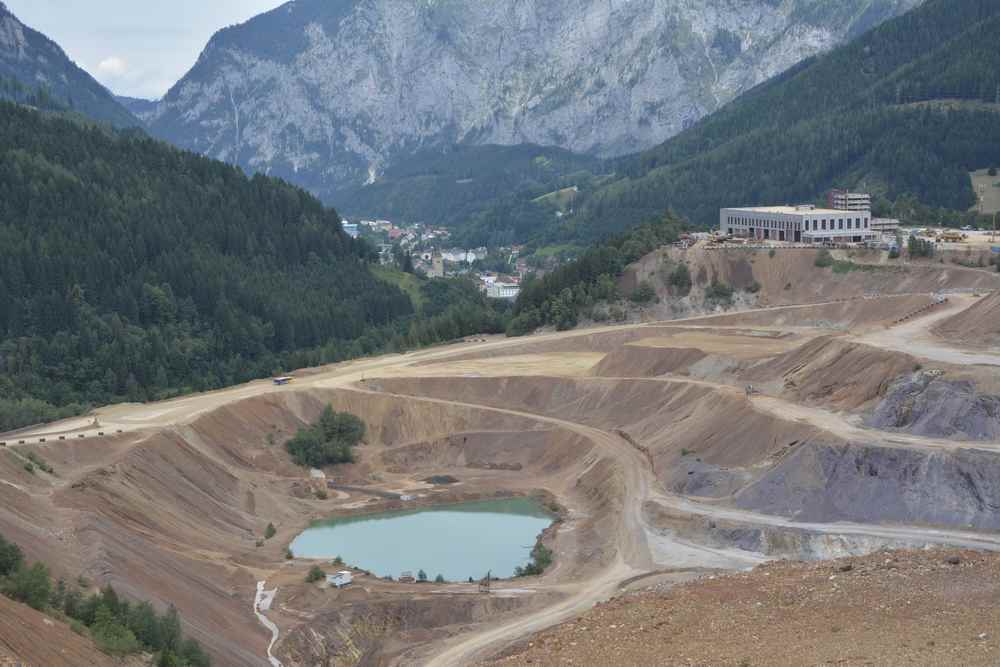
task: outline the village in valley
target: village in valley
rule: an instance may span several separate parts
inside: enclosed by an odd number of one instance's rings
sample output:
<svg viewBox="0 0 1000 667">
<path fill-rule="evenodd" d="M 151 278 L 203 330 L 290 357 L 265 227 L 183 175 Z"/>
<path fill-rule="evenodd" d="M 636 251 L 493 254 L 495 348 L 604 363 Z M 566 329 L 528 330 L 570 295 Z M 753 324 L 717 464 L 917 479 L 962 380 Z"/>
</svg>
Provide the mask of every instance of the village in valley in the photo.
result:
<svg viewBox="0 0 1000 667">
<path fill-rule="evenodd" d="M 807 204 L 721 208 L 719 228 L 713 231 L 683 234 L 676 245 L 682 249 L 700 246 L 709 248 L 764 247 L 771 249 L 813 247 L 824 248 L 865 248 L 887 252 L 888 259 L 933 257 L 937 251 L 966 251 L 983 264 L 981 252 L 993 252 L 993 260 L 1000 255 L 996 225 L 992 229 L 916 227 L 904 220 L 875 216 L 872 194 L 832 189 L 827 195 L 825 205 Z M 497 248 L 456 246 L 448 228 L 421 223 L 395 223 L 391 221 L 362 219 L 354 223 L 344 219 L 343 228 L 350 237 L 368 239 L 378 250 L 381 264 L 436 278 L 466 277 L 475 280 L 488 298 L 515 301 L 529 275 L 539 277 L 559 266 L 571 256 L 533 252 L 526 246 L 516 244 Z"/>
<path fill-rule="evenodd" d="M 482 291 L 490 298 L 513 301 L 519 296 L 522 282 L 529 273 L 540 274 L 554 267 L 558 260 L 529 262 L 523 255 L 525 246 L 517 245 L 496 248 L 478 247 L 474 248 L 454 247 L 451 242 L 451 232 L 444 228 L 418 223 L 396 223 L 386 220 L 360 220 L 355 223 L 345 220 L 342 227 L 351 238 L 363 238 L 371 242 L 378 249 L 381 265 L 394 265 L 423 274 L 430 278 L 468 277 L 477 281 Z"/>
</svg>

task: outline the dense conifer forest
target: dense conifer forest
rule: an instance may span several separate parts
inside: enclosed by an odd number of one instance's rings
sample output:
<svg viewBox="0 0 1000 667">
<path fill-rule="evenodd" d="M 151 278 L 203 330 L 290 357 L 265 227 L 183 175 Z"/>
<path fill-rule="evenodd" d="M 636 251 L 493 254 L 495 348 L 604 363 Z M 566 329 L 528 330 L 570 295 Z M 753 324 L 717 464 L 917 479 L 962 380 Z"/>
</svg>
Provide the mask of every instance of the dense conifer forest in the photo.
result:
<svg viewBox="0 0 1000 667">
<path fill-rule="evenodd" d="M 503 319 L 470 285 L 421 285 L 428 295 L 418 309 L 403 290 L 372 275 L 373 249 L 343 233 L 337 213 L 296 187 L 262 176 L 247 177 L 237 168 L 170 147 L 135 131 L 118 131 L 7 103 L 0 106 L 0 431 L 80 412 L 91 406 L 119 401 L 145 401 L 237 383 L 286 369 L 333 361 L 389 349 L 428 344 L 486 329 L 503 330 Z M 448 303 L 432 298 L 444 289 Z"/>
<path fill-rule="evenodd" d="M 555 209 L 537 201 L 541 197 L 558 189 L 589 184 L 603 163 L 599 159 L 556 148 L 525 144 L 513 146 L 456 146 L 446 150 L 424 150 L 387 169 L 374 184 L 338 194 L 338 205 L 350 214 L 384 217 L 396 221 L 423 222 L 453 227 L 454 241 L 459 246 L 507 245 L 529 237 L 538 227 L 554 217 Z"/>
<path fill-rule="evenodd" d="M 519 336 L 531 333 L 541 326 L 550 325 L 560 331 L 577 327 L 580 313 L 600 302 L 613 302 L 622 296 L 618 293 L 617 281 L 626 267 L 662 245 L 677 241 L 681 233 L 688 227 L 688 223 L 669 210 L 658 219 L 609 238 L 588 248 L 581 256 L 539 279 L 531 279 L 526 282 L 516 303 L 512 320 L 506 333 L 511 336 Z"/>
</svg>

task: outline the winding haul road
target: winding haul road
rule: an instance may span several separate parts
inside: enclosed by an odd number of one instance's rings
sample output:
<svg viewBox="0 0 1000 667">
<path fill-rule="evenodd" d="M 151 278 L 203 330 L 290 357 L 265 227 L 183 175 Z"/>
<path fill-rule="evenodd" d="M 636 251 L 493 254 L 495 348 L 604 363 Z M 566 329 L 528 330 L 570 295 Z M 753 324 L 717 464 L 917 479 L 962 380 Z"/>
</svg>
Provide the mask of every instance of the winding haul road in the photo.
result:
<svg viewBox="0 0 1000 667">
<path fill-rule="evenodd" d="M 672 565 L 673 550 L 704 554 L 706 561 L 734 568 L 747 567 L 764 560 L 760 555 L 681 542 L 659 534 L 645 523 L 644 508 L 650 502 L 677 512 L 745 524 L 831 535 L 853 535 L 909 544 L 939 544 L 1000 551 L 1000 536 L 911 526 L 882 526 L 847 523 L 801 523 L 782 517 L 735 509 L 696 499 L 675 496 L 662 491 L 647 458 L 621 436 L 575 422 L 544 415 L 477 404 L 407 395 L 405 399 L 452 405 L 519 417 L 576 433 L 592 441 L 600 455 L 614 461 L 621 474 L 622 499 L 612 543 L 615 555 L 604 569 L 582 581 L 552 587 L 569 595 L 550 606 L 511 621 L 456 637 L 426 659 L 426 664 L 441 667 L 470 664 L 521 638 L 574 617 L 615 594 L 626 580 Z M 216 392 L 150 405 L 128 405 L 105 408 L 97 413 L 104 430 L 128 432 L 148 431 L 192 423 L 200 416 L 231 403 L 266 394 L 320 388 L 386 395 L 357 385 L 359 381 L 406 367 L 412 377 L 412 368 L 417 362 L 440 361 L 474 352 L 500 351 L 523 344 L 524 340 L 504 339 L 473 346 L 463 345 L 342 364 L 303 375 L 290 387 L 275 387 L 269 382 L 257 382 Z M 782 419 L 802 420 L 844 438 L 911 447 L 975 447 L 997 451 L 1000 443 L 968 444 L 893 434 L 882 434 L 851 424 L 841 415 L 768 397 L 754 398 L 755 408 Z M 926 335 L 929 325 L 971 303 L 960 300 L 955 305 L 903 326 L 856 339 L 860 342 L 954 363 L 998 363 L 998 355 L 970 355 L 944 346 Z M 26 430 L 0 439 L 30 442 L 41 438 L 97 436 L 91 417 Z M 253 610 L 262 624 L 272 632 L 271 648 L 277 641 L 277 627 L 264 616 L 270 595 L 260 582 Z M 549 335 L 548 340 L 636 329 L 651 325 L 627 325 Z M 717 391 L 738 391 L 735 387 L 685 378 L 660 378 L 641 381 L 679 382 L 705 384 Z M 670 326 L 702 318 L 661 322 L 653 326 Z M 822 305 L 809 304 L 766 309 L 784 310 Z M 268 660 L 276 667 L 281 665 L 268 649 Z"/>
<path fill-rule="evenodd" d="M 937 545 L 1000 551 L 1000 535 L 910 526 L 871 525 L 846 522 L 826 523 L 804 523 L 777 516 L 726 507 L 662 492 L 647 460 L 637 449 L 619 436 L 583 424 L 533 413 L 458 401 L 349 388 L 358 393 L 397 396 L 408 400 L 468 408 L 532 420 L 576 433 L 591 440 L 604 455 L 614 459 L 623 473 L 622 485 L 625 491 L 615 546 L 618 553 L 613 564 L 599 573 L 571 586 L 571 597 L 554 605 L 506 624 L 460 637 L 426 662 L 427 666 L 444 667 L 467 665 L 488 656 L 520 638 L 543 630 L 581 614 L 597 603 L 609 599 L 628 579 L 673 565 L 670 553 L 650 546 L 648 536 L 652 531 L 643 518 L 643 508 L 648 501 L 682 513 L 753 526 L 787 529 L 816 534 L 866 537 L 910 545 Z M 755 564 L 767 559 L 753 554 L 722 550 L 710 550 L 729 558 L 733 569 Z M 705 549 L 699 546 L 677 541 L 680 547 Z"/>
</svg>

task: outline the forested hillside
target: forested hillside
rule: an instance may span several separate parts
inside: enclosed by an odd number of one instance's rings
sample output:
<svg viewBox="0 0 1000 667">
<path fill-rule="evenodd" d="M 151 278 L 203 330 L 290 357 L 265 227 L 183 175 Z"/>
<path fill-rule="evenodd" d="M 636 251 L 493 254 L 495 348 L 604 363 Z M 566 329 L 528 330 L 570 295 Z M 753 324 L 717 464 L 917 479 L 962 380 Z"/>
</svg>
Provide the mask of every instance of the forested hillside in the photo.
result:
<svg viewBox="0 0 1000 667">
<path fill-rule="evenodd" d="M 700 224 L 714 224 L 720 207 L 812 201 L 831 186 L 864 187 L 880 195 L 883 208 L 909 194 L 927 206 L 963 212 L 975 203 L 968 171 L 1000 164 L 1000 4 L 989 0 L 930 0 L 927 4 L 885 24 L 830 54 L 809 60 L 753 90 L 684 133 L 654 149 L 617 163 L 620 179 L 596 191 L 570 226 L 560 228 L 559 235 L 598 236 L 655 216 L 669 206 Z"/>
<path fill-rule="evenodd" d="M 137 132 L 121 133 L 0 102 L 0 431 L 81 410 L 88 404 L 142 400 L 217 387 L 293 367 L 342 359 L 386 348 L 419 345 L 503 324 L 476 291 L 463 286 L 422 284 L 420 319 L 413 321 L 414 302 L 396 286 L 376 279 L 370 270 L 371 248 L 343 234 L 338 215 L 298 188 L 264 176 L 247 177 L 239 169 L 163 145 Z M 431 297 L 445 290 L 447 304 Z"/>
<path fill-rule="evenodd" d="M 370 216 L 454 227 L 455 243 L 476 246 L 509 244 L 525 237 L 554 216 L 555 210 L 536 199 L 557 189 L 589 183 L 602 164 L 599 159 L 556 148 L 526 144 L 515 146 L 458 146 L 443 150 L 423 151 L 390 168 L 373 184 L 337 194 L 338 206 L 349 216 Z"/>
<path fill-rule="evenodd" d="M 38 86 L 30 87 L 24 84 L 16 78 L 0 76 L 0 99 L 30 106 L 41 110 L 58 111 L 66 111 L 67 107 L 52 96 L 45 87 Z"/>
<path fill-rule="evenodd" d="M 619 299 L 617 281 L 626 267 L 660 246 L 677 241 L 689 224 L 670 210 L 657 219 L 592 245 L 575 260 L 538 279 L 528 279 L 515 305 L 514 316 L 507 331 L 509 336 L 525 335 L 544 325 L 552 325 L 558 330 L 572 329 L 577 326 L 580 316 L 596 304 L 613 302 Z"/>
</svg>

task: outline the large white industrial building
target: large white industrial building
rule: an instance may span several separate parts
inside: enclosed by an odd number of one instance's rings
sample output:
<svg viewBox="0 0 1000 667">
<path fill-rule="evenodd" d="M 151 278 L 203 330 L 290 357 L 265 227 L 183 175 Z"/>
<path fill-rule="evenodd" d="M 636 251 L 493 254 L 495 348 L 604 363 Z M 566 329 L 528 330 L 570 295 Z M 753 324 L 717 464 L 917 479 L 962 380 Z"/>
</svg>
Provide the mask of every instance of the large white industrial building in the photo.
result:
<svg viewBox="0 0 1000 667">
<path fill-rule="evenodd" d="M 810 205 L 721 209 L 720 217 L 721 233 L 739 238 L 804 243 L 864 243 L 878 240 L 879 236 L 871 227 L 871 213 L 867 211 L 851 211 L 816 208 Z"/>
</svg>

